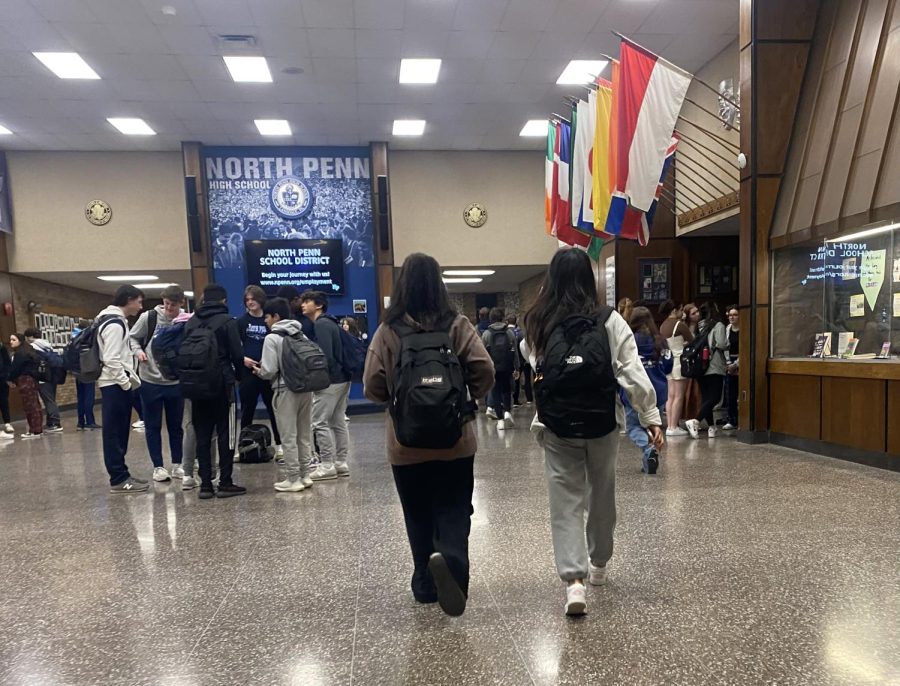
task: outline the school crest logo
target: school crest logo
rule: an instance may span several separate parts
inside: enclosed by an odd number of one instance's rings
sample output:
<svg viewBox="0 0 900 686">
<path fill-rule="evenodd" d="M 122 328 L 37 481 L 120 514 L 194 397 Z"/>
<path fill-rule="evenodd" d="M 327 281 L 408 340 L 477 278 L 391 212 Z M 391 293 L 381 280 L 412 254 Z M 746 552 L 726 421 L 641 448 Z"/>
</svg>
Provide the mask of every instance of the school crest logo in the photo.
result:
<svg viewBox="0 0 900 686">
<path fill-rule="evenodd" d="M 464 209 L 463 217 L 466 224 L 473 228 L 478 228 L 484 225 L 487 220 L 487 211 L 484 206 L 478 203 L 472 203 Z"/>
<path fill-rule="evenodd" d="M 277 180 L 270 190 L 270 198 L 273 209 L 280 216 L 285 219 L 297 219 L 305 215 L 312 209 L 313 201 L 312 192 L 305 182 L 296 176 L 286 176 Z"/>
<path fill-rule="evenodd" d="M 110 221 L 112 213 L 111 208 L 107 203 L 102 200 L 92 200 L 85 206 L 85 218 L 92 224 L 98 226 L 102 226 L 106 224 Z"/>
</svg>

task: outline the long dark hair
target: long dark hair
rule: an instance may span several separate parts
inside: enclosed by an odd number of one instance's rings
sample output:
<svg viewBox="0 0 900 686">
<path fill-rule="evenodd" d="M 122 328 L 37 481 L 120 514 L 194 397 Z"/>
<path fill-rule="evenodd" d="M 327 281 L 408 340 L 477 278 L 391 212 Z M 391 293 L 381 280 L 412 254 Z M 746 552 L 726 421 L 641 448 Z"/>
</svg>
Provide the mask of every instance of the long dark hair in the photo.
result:
<svg viewBox="0 0 900 686">
<path fill-rule="evenodd" d="M 718 323 L 722 321 L 720 310 L 716 302 L 712 301 L 706 301 L 700 308 L 700 323 L 704 331 L 709 331 Z"/>
<path fill-rule="evenodd" d="M 407 313 L 413 320 L 428 328 L 457 315 L 450 303 L 446 288 L 442 279 L 440 266 L 434 258 L 422 253 L 415 253 L 408 256 L 402 265 L 398 279 L 393 289 L 390 306 L 384 314 L 384 323 L 391 324 L 402 320 Z"/>
<path fill-rule="evenodd" d="M 536 355 L 542 355 L 553 330 L 568 317 L 576 314 L 595 315 L 600 309 L 594 275 L 589 258 L 586 253 L 576 249 L 563 249 L 556 253 L 551 262 L 536 301 L 526 313 L 524 319 L 526 340 Z"/>
<path fill-rule="evenodd" d="M 651 312 L 648 308 L 640 306 L 634 308 L 629 322 L 630 328 L 634 334 L 642 333 L 653 337 L 654 345 L 657 353 L 661 351 L 663 347 L 663 342 Z"/>
<path fill-rule="evenodd" d="M 37 357 L 37 353 L 27 339 L 24 333 L 16 333 L 10 334 L 19 340 L 20 344 L 18 348 L 14 350 L 11 349 L 14 355 L 20 354 L 33 359 Z"/>
</svg>

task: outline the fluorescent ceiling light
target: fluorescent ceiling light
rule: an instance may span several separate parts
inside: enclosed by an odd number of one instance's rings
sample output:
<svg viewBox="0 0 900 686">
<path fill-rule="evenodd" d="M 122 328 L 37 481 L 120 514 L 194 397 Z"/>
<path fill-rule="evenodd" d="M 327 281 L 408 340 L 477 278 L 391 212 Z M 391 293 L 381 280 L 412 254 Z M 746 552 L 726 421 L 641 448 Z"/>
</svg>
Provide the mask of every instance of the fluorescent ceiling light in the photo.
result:
<svg viewBox="0 0 900 686">
<path fill-rule="evenodd" d="M 7 135 L 12 134 L 12 131 L 2 125 L 0 125 L 0 135 Z"/>
<path fill-rule="evenodd" d="M 393 135 L 402 136 L 415 136 L 422 135 L 424 131 L 426 122 L 423 120 L 395 120 L 393 123 Z"/>
<path fill-rule="evenodd" d="M 184 295 L 188 298 L 193 298 L 194 296 L 194 291 L 190 290 L 186 291 L 184 291 Z"/>
<path fill-rule="evenodd" d="M 105 275 L 96 277 L 100 280 L 110 282 L 123 282 L 146 281 L 157 281 L 160 277 L 152 275 Z"/>
<path fill-rule="evenodd" d="M 443 282 L 446 284 L 471 284 L 480 283 L 484 280 L 481 278 L 443 278 Z"/>
<path fill-rule="evenodd" d="M 66 79 L 87 79 L 96 80 L 101 78 L 83 59 L 79 54 L 72 52 L 33 52 L 32 54 L 57 76 Z"/>
<path fill-rule="evenodd" d="M 143 290 L 147 290 L 158 289 L 162 290 L 170 286 L 177 285 L 173 283 L 135 283 L 131 284 L 136 288 Z"/>
<path fill-rule="evenodd" d="M 841 243 L 886 232 L 894 229 L 900 227 L 900 222 L 896 222 L 888 225 L 862 231 L 838 238 L 833 239 L 829 239 L 825 242 L 834 243 Z"/>
<path fill-rule="evenodd" d="M 594 80 L 603 70 L 608 64 L 608 60 L 571 60 L 557 80 L 556 83 L 560 85 L 581 85 L 586 84 Z"/>
<path fill-rule="evenodd" d="M 260 134 L 266 136 L 291 136 L 292 132 L 288 121 L 280 119 L 256 119 L 254 122 Z"/>
<path fill-rule="evenodd" d="M 237 56 L 225 56 L 223 58 L 232 78 L 236 82 L 272 82 L 273 80 L 265 57 Z"/>
<path fill-rule="evenodd" d="M 399 82 L 402 84 L 433 84 L 437 82 L 441 64 L 441 59 L 401 59 Z"/>
<path fill-rule="evenodd" d="M 528 120 L 521 130 L 519 136 L 535 137 L 543 137 L 547 135 L 548 131 L 548 123 L 547 119 L 540 119 L 538 120 Z"/>
<path fill-rule="evenodd" d="M 443 276 L 489 276 L 495 274 L 495 270 L 488 270 L 486 269 L 482 270 L 475 269 L 471 270 L 443 270 Z"/>
<path fill-rule="evenodd" d="M 107 118 L 107 121 L 122 133 L 128 135 L 156 135 L 156 133 L 143 119 L 137 118 Z"/>
</svg>

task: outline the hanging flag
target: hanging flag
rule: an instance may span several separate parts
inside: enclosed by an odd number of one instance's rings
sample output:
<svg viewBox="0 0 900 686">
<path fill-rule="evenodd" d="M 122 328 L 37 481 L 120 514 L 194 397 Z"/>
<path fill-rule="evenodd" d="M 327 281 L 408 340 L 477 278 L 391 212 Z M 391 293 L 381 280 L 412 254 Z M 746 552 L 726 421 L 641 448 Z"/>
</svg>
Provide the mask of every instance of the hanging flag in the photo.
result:
<svg viewBox="0 0 900 686">
<path fill-rule="evenodd" d="M 570 164 L 572 151 L 571 138 L 571 131 L 572 127 L 569 123 L 562 121 L 557 124 L 557 134 L 555 144 L 554 158 L 556 162 L 556 174 L 554 186 L 557 193 L 556 202 L 556 210 L 554 218 L 553 233 L 561 243 L 572 246 L 577 246 L 585 249 L 589 247 L 592 237 L 574 228 L 571 224 L 570 193 Z"/>
<path fill-rule="evenodd" d="M 609 155 L 608 159 L 609 181 L 611 191 L 610 198 L 615 190 L 617 183 L 617 164 L 619 147 L 618 138 L 618 109 L 619 95 L 621 88 L 621 82 L 620 75 L 621 73 L 619 61 L 613 60 L 611 64 L 611 94 L 609 139 Z"/>
<path fill-rule="evenodd" d="M 595 127 L 591 158 L 592 174 L 592 184 L 591 199 L 592 211 L 591 216 L 595 232 L 607 236 L 604 231 L 613 189 L 610 176 L 609 160 L 610 156 L 610 118 L 612 99 L 612 84 L 608 81 L 600 79 L 598 83 L 598 90 L 593 94 L 594 100 L 594 109 Z"/>
<path fill-rule="evenodd" d="M 590 207 L 590 201 L 592 189 L 592 174 L 590 164 L 590 156 L 594 134 L 594 109 L 589 102 L 580 101 L 577 103 L 576 126 L 572 163 L 572 204 L 571 209 L 573 226 L 588 232 L 593 232 L 592 211 Z"/>
<path fill-rule="evenodd" d="M 546 151 L 545 166 L 545 215 L 546 233 L 551 236 L 553 232 L 553 220 L 555 212 L 555 201 L 556 195 L 554 189 L 555 168 L 554 157 L 554 151 L 557 126 L 555 122 L 548 120 L 548 127 Z"/>
<path fill-rule="evenodd" d="M 663 59 L 623 39 L 621 46 L 618 89 L 614 89 L 614 96 L 617 100 L 617 120 L 616 183 L 606 227 L 607 233 L 620 234 L 628 205 L 643 212 L 649 211 L 656 197 L 657 187 L 676 122 L 692 76 Z"/>
<path fill-rule="evenodd" d="M 642 246 L 646 246 L 650 238 L 650 229 L 653 223 L 660 196 L 662 192 L 664 181 L 678 144 L 678 138 L 673 136 L 670 140 L 670 144 L 667 150 L 662 173 L 659 179 L 655 193 L 655 197 L 649 210 L 645 213 L 631 206 L 627 206 L 621 226 L 620 238 L 635 240 Z"/>
</svg>

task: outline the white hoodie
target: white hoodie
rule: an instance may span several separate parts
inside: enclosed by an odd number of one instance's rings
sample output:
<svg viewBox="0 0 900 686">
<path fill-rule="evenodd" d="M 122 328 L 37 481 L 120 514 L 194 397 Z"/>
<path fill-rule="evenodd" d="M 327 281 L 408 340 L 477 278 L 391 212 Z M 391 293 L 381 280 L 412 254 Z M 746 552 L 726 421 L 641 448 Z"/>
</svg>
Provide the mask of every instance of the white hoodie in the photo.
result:
<svg viewBox="0 0 900 686">
<path fill-rule="evenodd" d="M 100 358 L 103 364 L 101 375 L 98 381 L 98 386 L 102 388 L 118 384 L 123 390 L 128 391 L 139 388 L 142 383 L 135 370 L 136 366 L 133 352 L 130 347 L 127 320 L 122 308 L 111 305 L 99 313 L 98 318 L 111 315 L 121 318 L 123 326 L 111 320 L 104 323 L 99 334 L 99 344 Z"/>
</svg>

